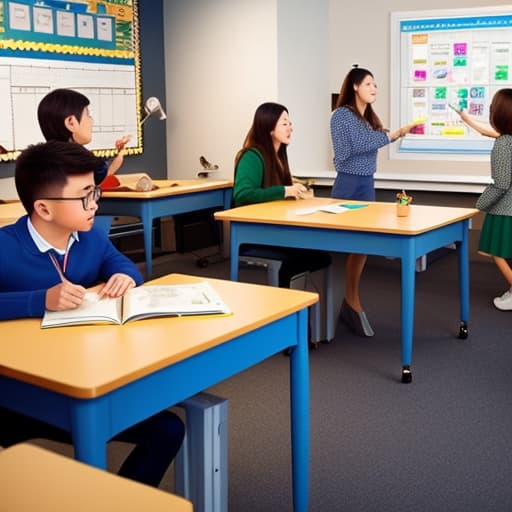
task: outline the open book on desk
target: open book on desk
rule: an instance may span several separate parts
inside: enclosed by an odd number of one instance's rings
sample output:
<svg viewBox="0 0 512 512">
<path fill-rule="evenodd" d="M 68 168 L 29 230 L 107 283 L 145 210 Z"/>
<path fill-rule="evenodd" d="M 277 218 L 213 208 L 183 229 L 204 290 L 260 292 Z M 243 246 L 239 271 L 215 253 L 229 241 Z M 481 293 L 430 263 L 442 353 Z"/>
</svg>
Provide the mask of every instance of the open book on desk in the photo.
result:
<svg viewBox="0 0 512 512">
<path fill-rule="evenodd" d="M 87 293 L 85 299 L 79 307 L 73 310 L 57 311 L 46 311 L 41 323 L 42 328 L 76 325 L 99 324 L 107 323 L 116 324 L 122 324 L 131 321 L 155 317 L 170 316 L 225 314 L 231 313 L 229 309 L 209 283 L 205 281 L 195 283 L 164 285 L 149 285 L 130 289 L 124 296 L 116 299 L 106 298 L 101 298 L 95 293 Z"/>
</svg>

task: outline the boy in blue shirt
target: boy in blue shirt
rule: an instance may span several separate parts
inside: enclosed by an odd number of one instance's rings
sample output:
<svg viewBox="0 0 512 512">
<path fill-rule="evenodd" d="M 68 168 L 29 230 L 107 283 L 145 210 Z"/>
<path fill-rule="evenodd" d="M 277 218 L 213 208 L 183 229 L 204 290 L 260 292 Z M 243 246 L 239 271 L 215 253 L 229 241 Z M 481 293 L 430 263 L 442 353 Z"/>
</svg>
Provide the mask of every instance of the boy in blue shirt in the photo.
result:
<svg viewBox="0 0 512 512">
<path fill-rule="evenodd" d="M 16 160 L 15 181 L 19 198 L 28 213 L 15 223 L 0 229 L 0 320 L 43 316 L 45 310 L 65 310 L 79 307 L 88 288 L 99 285 L 99 294 L 108 297 L 119 297 L 132 287 L 142 284 L 143 279 L 135 264 L 113 246 L 104 231 L 93 226 L 101 191 L 94 181 L 94 171 L 103 165 L 103 161 L 79 144 L 71 142 L 52 141 L 27 147 Z M 164 411 L 118 434 L 114 439 L 137 444 L 119 470 L 120 475 L 157 487 L 180 447 L 185 433 L 182 421 L 170 411 Z M 46 438 L 70 443 L 70 435 L 58 428 L 0 407 L 0 445 L 5 447 L 34 438 Z"/>
</svg>

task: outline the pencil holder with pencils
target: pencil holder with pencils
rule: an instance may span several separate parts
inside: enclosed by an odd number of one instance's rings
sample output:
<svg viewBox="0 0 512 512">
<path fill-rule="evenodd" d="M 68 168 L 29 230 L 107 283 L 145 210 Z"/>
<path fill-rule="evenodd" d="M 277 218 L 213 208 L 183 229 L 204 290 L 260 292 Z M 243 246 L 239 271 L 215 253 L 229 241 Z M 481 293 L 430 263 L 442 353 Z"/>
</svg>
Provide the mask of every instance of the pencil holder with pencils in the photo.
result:
<svg viewBox="0 0 512 512">
<path fill-rule="evenodd" d="M 409 216 L 410 210 L 410 204 L 412 201 L 412 196 L 405 194 L 407 193 L 403 190 L 396 194 L 396 211 L 398 217 L 404 217 Z"/>
</svg>

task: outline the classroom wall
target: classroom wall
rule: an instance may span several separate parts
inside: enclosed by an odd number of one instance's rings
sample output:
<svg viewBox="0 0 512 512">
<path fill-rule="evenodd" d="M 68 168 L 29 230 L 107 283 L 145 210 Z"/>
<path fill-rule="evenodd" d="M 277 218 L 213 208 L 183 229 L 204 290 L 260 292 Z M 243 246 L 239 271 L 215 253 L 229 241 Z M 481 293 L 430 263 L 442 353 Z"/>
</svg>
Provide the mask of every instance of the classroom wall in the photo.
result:
<svg viewBox="0 0 512 512">
<path fill-rule="evenodd" d="M 164 57 L 164 47 L 162 9 L 163 0 L 139 0 L 142 84 L 142 97 L 157 96 L 165 109 L 166 106 L 165 95 Z M 122 172 L 147 172 L 156 178 L 165 178 L 167 173 L 166 154 L 166 123 L 159 121 L 155 116 L 143 124 L 144 150 L 143 154 L 127 157 L 122 168 Z M 13 179 L 14 171 L 14 162 L 0 162 L 0 199 L 11 199 L 17 197 Z"/>
<path fill-rule="evenodd" d="M 221 167 L 217 176 L 227 178 L 232 177 L 234 156 L 241 146 L 250 125 L 255 107 L 263 101 L 276 99 L 278 95 L 277 19 L 276 0 L 217 0 L 213 2 L 208 0 L 169 0 L 164 3 L 166 85 L 168 102 L 167 141 L 168 163 L 168 177 L 173 178 L 193 178 L 201 168 L 198 160 L 201 155 Z"/>
<path fill-rule="evenodd" d="M 390 78 L 390 13 L 397 11 L 416 11 L 454 9 L 491 6 L 506 3 L 493 0 L 431 0 L 427 3 L 408 0 L 389 0 L 385 2 L 376 2 L 362 14 L 360 4 L 347 2 L 340 0 L 331 0 L 329 20 L 329 82 L 332 92 L 339 92 L 341 83 L 345 75 L 354 63 L 372 70 L 378 84 L 378 97 L 374 107 L 385 125 L 395 130 L 398 126 L 390 126 L 390 95 L 397 92 L 389 90 Z M 442 175 L 481 176 L 490 175 L 488 160 L 484 159 L 480 162 L 453 162 L 428 160 L 424 155 L 414 160 L 390 160 L 387 149 L 382 149 L 378 155 L 378 175 L 390 176 L 415 177 L 419 175 Z M 416 186 L 426 190 L 481 191 L 485 187 L 460 184 L 451 185 L 445 184 L 438 186 L 426 183 L 418 183 L 409 186 Z M 398 183 L 381 181 L 380 186 L 397 187 Z"/>
<path fill-rule="evenodd" d="M 354 62 L 374 70 L 379 86 L 379 98 L 375 107 L 385 123 L 389 122 L 389 12 L 415 10 L 414 2 L 407 0 L 390 0 L 362 9 L 360 5 L 339 0 L 260 0 L 187 0 L 139 0 L 143 98 L 153 95 L 160 98 L 168 114 L 166 123 L 151 118 L 144 126 L 144 154 L 126 158 L 122 172 L 147 171 L 155 177 L 194 177 L 199 169 L 199 156 L 203 155 L 220 166 L 219 177 L 232 177 L 234 155 L 239 148 L 250 124 L 255 107 L 263 101 L 279 101 L 288 106 L 294 126 L 294 137 L 288 152 L 293 172 L 298 175 L 319 175 L 334 176 L 328 128 L 330 109 L 330 93 L 338 91 L 343 76 Z M 475 7 L 495 4 L 495 0 L 431 0 L 428 9 Z M 13 197 L 13 163 L 0 163 L 0 199 Z M 428 165 L 425 161 L 401 162 L 388 160 L 387 150 L 379 153 L 379 169 L 398 168 L 406 174 L 409 166 Z M 416 10 L 428 8 L 418 2 Z"/>
<path fill-rule="evenodd" d="M 219 177 L 232 178 L 235 153 L 240 149 L 251 123 L 256 107 L 264 101 L 277 101 L 288 106 L 294 127 L 294 140 L 288 154 L 292 168 L 315 169 L 320 157 L 323 166 L 328 165 L 329 151 L 328 129 L 329 105 L 325 100 L 329 95 L 328 72 L 328 35 L 326 29 L 329 0 L 263 0 L 256 2 L 252 0 L 190 0 L 186 2 L 171 0 L 164 3 L 165 44 L 167 93 L 171 120 L 167 126 L 168 167 L 170 177 L 193 177 L 198 169 L 198 159 L 201 154 L 220 166 Z"/>
<path fill-rule="evenodd" d="M 248 0 L 191 0 L 187 2 L 168 0 L 164 5 L 167 96 L 173 119 L 168 125 L 167 139 L 169 176 L 194 175 L 199 154 L 203 153 L 221 166 L 221 177 L 232 177 L 233 158 L 245 135 L 255 108 L 263 100 L 278 101 L 288 106 L 294 126 L 294 134 L 289 153 L 292 170 L 296 175 L 325 177 L 316 181 L 330 184 L 334 175 L 329 133 L 330 93 L 338 92 L 344 75 L 354 63 L 370 68 L 376 76 L 379 87 L 379 96 L 375 107 L 385 124 L 389 126 L 390 36 L 390 12 L 475 7 L 495 4 L 495 0 L 433 0 L 427 5 L 409 0 L 392 0 L 365 5 L 337 0 L 263 0 L 259 3 Z M 488 174 L 488 162 L 430 162 L 423 158 L 411 161 L 391 161 L 385 148 L 379 152 L 379 171 L 384 174 L 390 171 L 406 176 L 412 170 L 432 174 L 432 170 L 442 175 L 449 164 L 451 172 Z M 477 192 L 484 187 L 479 186 L 468 191 Z"/>
</svg>

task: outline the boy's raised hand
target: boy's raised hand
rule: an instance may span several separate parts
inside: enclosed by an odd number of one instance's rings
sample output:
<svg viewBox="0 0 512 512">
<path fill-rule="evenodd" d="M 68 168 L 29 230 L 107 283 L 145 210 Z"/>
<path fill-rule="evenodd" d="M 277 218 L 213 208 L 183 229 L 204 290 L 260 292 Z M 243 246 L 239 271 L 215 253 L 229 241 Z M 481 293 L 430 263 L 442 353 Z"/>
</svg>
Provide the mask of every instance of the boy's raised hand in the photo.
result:
<svg viewBox="0 0 512 512">
<path fill-rule="evenodd" d="M 131 135 L 125 134 L 121 139 L 117 139 L 115 142 L 115 146 L 118 151 L 119 151 L 123 150 L 127 143 L 130 142 L 131 138 Z"/>
<path fill-rule="evenodd" d="M 131 139 L 131 135 L 124 135 L 123 137 L 115 141 L 115 146 L 118 152 L 118 153 L 112 160 L 109 166 L 108 171 L 108 175 L 115 174 L 121 166 L 123 162 L 124 158 L 123 150 L 126 145 Z"/>
</svg>

